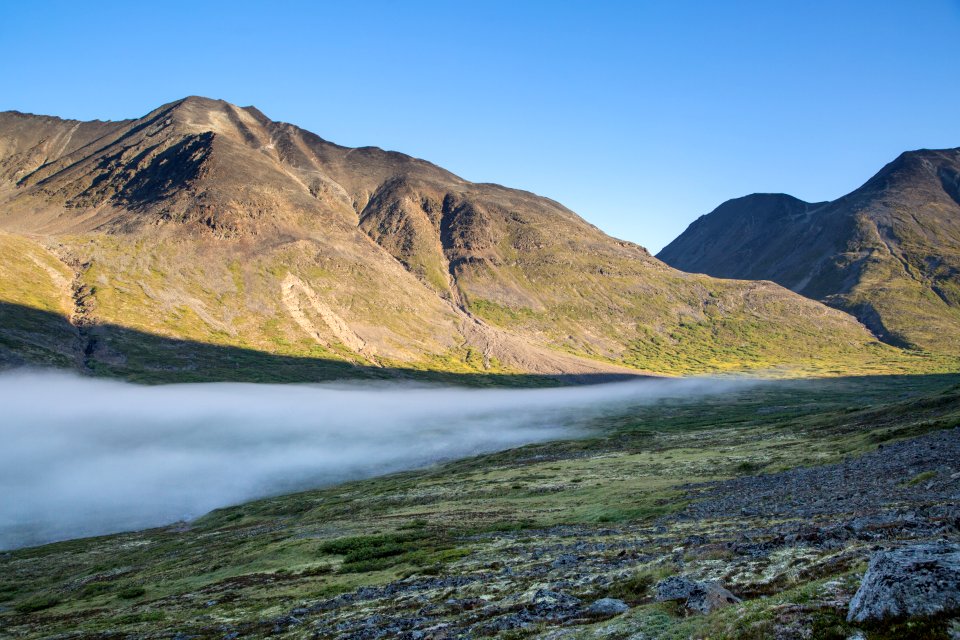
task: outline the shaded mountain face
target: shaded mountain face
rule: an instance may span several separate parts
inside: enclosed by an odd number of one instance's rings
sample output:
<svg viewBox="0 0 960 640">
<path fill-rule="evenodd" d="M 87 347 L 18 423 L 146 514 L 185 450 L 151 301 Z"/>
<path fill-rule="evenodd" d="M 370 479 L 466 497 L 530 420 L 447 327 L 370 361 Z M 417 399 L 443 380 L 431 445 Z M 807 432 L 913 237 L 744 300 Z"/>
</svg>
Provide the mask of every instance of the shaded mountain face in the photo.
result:
<svg viewBox="0 0 960 640">
<path fill-rule="evenodd" d="M 140 119 L 118 122 L 78 122 L 11 112 L 0 114 L 0 303 L 0 358 L 8 362 L 70 363 L 83 369 L 144 379 L 235 378 L 238 362 L 200 354 L 195 345 L 354 365 L 358 370 L 425 369 L 460 372 L 583 374 L 633 371 L 698 372 L 791 365 L 820 371 L 844 363 L 878 371 L 904 356 L 880 344 L 855 319 L 769 283 L 745 283 L 683 273 L 661 263 L 640 246 L 611 238 L 553 200 L 496 185 L 471 183 L 425 161 L 374 148 L 344 148 L 289 124 L 271 121 L 256 109 L 203 98 L 190 98 L 162 106 Z M 45 322 L 27 321 L 18 309 L 44 311 Z"/>
<path fill-rule="evenodd" d="M 960 352 L 960 149 L 914 151 L 902 154 L 860 188 L 836 201 L 810 204 L 784 194 L 756 194 L 727 202 L 696 221 L 657 256 L 678 269 L 721 277 L 774 281 L 801 294 L 854 314 L 887 343 L 950 353 Z"/>
</svg>

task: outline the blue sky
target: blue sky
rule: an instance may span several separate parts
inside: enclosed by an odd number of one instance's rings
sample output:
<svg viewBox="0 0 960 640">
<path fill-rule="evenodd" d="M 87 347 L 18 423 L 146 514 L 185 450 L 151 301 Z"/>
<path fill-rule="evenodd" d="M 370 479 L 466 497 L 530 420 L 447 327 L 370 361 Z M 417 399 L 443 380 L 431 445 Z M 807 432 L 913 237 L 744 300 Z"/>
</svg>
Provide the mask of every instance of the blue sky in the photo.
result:
<svg viewBox="0 0 960 640">
<path fill-rule="evenodd" d="M 270 118 L 293 122 L 339 144 L 380 146 L 428 159 L 466 178 L 530 190 L 562 202 L 604 230 L 657 251 L 696 218 L 727 199 L 758 191 L 784 191 L 808 200 L 832 199 L 852 190 L 904 149 L 960 146 L 960 73 L 960 0 L 757 2 L 343 2 L 13 2 L 0 3 L 0 108 L 86 119 L 116 119 L 140 116 L 158 105 L 193 93 L 260 107 Z"/>
</svg>

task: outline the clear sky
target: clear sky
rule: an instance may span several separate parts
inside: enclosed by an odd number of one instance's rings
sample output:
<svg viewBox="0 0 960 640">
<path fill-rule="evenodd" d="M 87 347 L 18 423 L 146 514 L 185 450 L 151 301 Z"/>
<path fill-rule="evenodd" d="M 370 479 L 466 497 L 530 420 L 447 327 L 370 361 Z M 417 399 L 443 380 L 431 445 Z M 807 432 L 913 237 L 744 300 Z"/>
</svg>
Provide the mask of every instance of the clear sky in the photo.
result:
<svg viewBox="0 0 960 640">
<path fill-rule="evenodd" d="M 730 198 L 753 192 L 787 192 L 808 200 L 832 199 L 852 190 L 904 149 L 960 147 L 960 0 L 831 1 L 495 2 L 243 2 L 57 2 L 0 0 L 0 108 L 86 119 L 118 119 L 140 116 L 162 104 L 193 93 L 258 107 L 271 118 L 295 123 L 332 141 L 349 146 L 374 145 L 425 158 L 469 179 L 531 190 L 560 201 L 612 235 L 639 242 L 656 252 L 697 217 Z"/>
</svg>

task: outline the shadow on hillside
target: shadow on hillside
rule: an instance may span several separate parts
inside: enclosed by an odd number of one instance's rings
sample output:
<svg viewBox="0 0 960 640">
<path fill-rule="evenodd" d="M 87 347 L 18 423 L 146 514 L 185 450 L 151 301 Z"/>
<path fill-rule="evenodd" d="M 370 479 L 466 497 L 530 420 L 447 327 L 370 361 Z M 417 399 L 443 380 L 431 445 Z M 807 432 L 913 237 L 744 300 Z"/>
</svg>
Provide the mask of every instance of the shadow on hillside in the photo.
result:
<svg viewBox="0 0 960 640">
<path fill-rule="evenodd" d="M 338 380 L 407 380 L 473 386 L 551 386 L 563 384 L 594 384 L 645 377 L 640 374 L 581 374 L 553 375 L 426 371 L 411 368 L 362 365 L 329 358 L 286 355 L 235 346 L 211 344 L 167 337 L 109 324 L 76 327 L 59 314 L 0 301 L 0 369 L 31 367 L 66 369 L 93 375 L 124 378 L 133 381 L 148 383 L 234 381 L 239 382 L 314 382 Z"/>
</svg>

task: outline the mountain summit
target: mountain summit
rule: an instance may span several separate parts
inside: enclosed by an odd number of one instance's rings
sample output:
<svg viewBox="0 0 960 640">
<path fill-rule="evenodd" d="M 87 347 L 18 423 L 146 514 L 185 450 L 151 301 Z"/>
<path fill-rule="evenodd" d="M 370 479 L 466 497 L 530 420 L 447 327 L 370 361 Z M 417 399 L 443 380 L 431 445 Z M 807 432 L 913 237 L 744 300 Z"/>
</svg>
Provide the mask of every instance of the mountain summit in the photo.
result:
<svg viewBox="0 0 960 640">
<path fill-rule="evenodd" d="M 312 379 L 349 372 L 424 369 L 458 372 L 564 374 L 709 371 L 794 366 L 818 369 L 843 361 L 869 367 L 900 352 L 881 346 L 855 319 L 770 283 L 738 282 L 682 273 L 658 261 L 639 245 L 611 238 L 553 200 L 496 185 L 470 183 L 426 161 L 374 148 L 344 148 L 292 125 L 272 121 L 256 109 L 193 96 L 158 108 L 142 118 L 117 122 L 81 122 L 10 112 L 0 114 L 0 225 L 4 267 L 0 283 L 0 357 L 8 363 L 39 362 L 143 379 Z"/>
<path fill-rule="evenodd" d="M 833 202 L 808 203 L 784 194 L 756 194 L 726 202 L 690 225 L 687 230 L 658 254 L 659 258 L 678 269 L 729 278 L 772 280 L 799 293 L 852 313 L 889 344 L 956 353 L 960 351 L 960 149 L 914 151 L 904 153 L 855 191 Z"/>
</svg>

